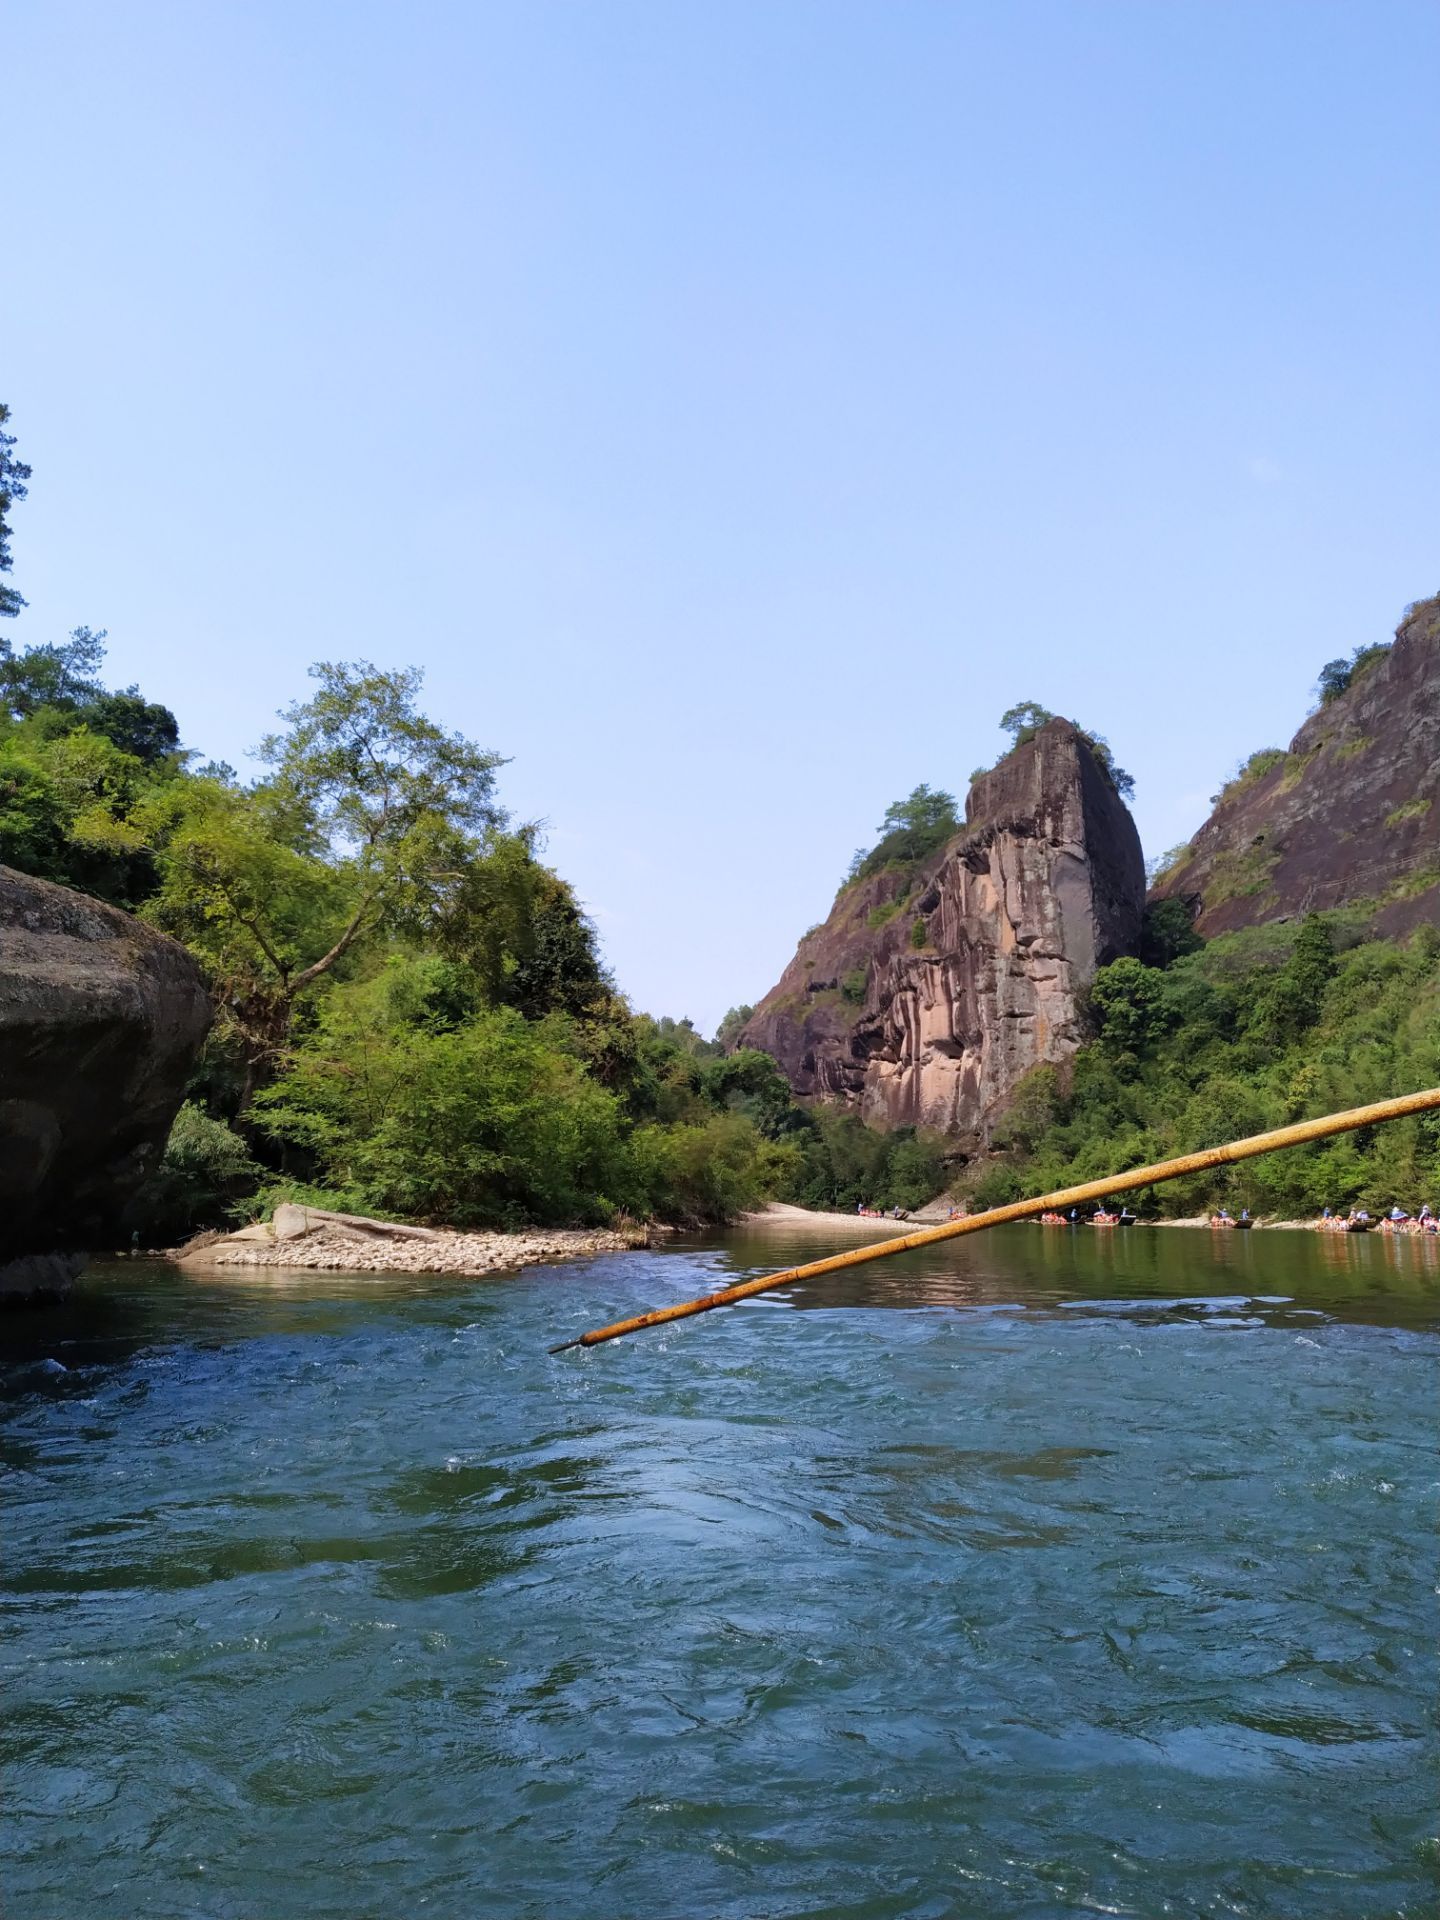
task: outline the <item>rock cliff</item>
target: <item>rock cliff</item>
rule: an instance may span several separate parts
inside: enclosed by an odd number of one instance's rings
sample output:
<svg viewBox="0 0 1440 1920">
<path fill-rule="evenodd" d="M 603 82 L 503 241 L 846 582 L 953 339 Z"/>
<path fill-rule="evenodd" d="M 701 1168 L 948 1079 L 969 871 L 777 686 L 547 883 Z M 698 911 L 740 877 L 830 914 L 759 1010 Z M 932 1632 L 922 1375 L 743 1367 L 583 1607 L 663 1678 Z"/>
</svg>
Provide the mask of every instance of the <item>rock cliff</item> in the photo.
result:
<svg viewBox="0 0 1440 1920">
<path fill-rule="evenodd" d="M 77 1270 L 86 1251 L 115 1239 L 134 1191 L 157 1163 L 210 1019 L 210 1005 L 196 965 L 184 949 L 120 911 L 60 886 L 0 867 L 0 1294 L 56 1290 Z"/>
<path fill-rule="evenodd" d="M 1401 935 L 1424 922 L 1440 923 L 1440 601 L 1439 597 L 1414 605 L 1397 631 L 1393 646 L 1360 665 L 1347 689 L 1310 716 L 1283 753 L 1260 754 L 1220 795 L 1214 811 L 1177 863 L 1157 880 L 1154 897 L 1184 899 L 1206 937 L 1273 920 L 1346 906 L 1368 907 L 1376 933 Z"/>
<path fill-rule="evenodd" d="M 1023 1074 L 1038 1063 L 1062 1061 L 1079 1043 L 1076 994 L 1098 966 L 1135 945 L 1144 904 L 1143 861 L 1130 813 L 1075 726 L 1056 719 L 971 786 L 964 830 L 914 872 L 888 869 L 842 891 L 826 923 L 806 934 L 783 977 L 757 1007 L 739 1040 L 775 1056 L 797 1094 L 842 1100 L 879 1125 L 919 1124 L 964 1137 L 983 1136 Z"/>
</svg>

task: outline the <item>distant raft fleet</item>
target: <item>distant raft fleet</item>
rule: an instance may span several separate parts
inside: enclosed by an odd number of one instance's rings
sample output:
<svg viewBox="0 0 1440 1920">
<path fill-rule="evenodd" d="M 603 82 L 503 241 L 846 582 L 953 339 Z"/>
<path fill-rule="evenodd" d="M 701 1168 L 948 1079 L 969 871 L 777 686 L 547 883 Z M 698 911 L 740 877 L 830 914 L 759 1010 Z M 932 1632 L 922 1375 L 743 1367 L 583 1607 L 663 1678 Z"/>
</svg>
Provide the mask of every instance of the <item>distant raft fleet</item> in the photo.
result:
<svg viewBox="0 0 1440 1920">
<path fill-rule="evenodd" d="M 1413 1215 L 1397 1206 L 1377 1218 L 1362 1208 L 1351 1209 L 1347 1214 L 1333 1212 L 1328 1206 L 1314 1226 L 1319 1231 L 1341 1233 L 1375 1231 L 1383 1234 L 1410 1235 L 1440 1235 L 1440 1221 L 1427 1203 Z M 1084 1225 L 1102 1228 L 1127 1227 L 1136 1224 L 1137 1216 L 1124 1207 L 1120 1213 L 1106 1212 L 1103 1207 L 1083 1216 L 1078 1208 L 1072 1208 L 1068 1214 L 1051 1211 L 1040 1215 L 1040 1225 L 1054 1227 L 1070 1227 Z M 1257 1224 L 1247 1208 L 1237 1217 L 1222 1207 L 1208 1217 L 1208 1225 L 1215 1230 L 1248 1230 Z"/>
</svg>

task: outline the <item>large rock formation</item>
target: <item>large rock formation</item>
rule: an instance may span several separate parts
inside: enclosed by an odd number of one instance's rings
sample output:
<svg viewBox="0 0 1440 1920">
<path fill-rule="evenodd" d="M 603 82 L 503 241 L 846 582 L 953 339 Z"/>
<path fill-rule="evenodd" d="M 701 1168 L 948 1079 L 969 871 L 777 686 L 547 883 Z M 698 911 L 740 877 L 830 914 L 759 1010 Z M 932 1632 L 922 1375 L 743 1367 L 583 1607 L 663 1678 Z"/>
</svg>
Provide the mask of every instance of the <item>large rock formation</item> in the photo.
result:
<svg viewBox="0 0 1440 1920">
<path fill-rule="evenodd" d="M 1393 646 L 1360 665 L 1347 689 L 1308 718 L 1284 753 L 1261 754 L 1221 793 L 1214 811 L 1179 861 L 1157 881 L 1155 896 L 1185 899 L 1206 937 L 1269 921 L 1347 906 L 1368 908 L 1375 932 L 1399 936 L 1424 922 L 1440 923 L 1440 597 L 1413 606 L 1397 632 Z"/>
<path fill-rule="evenodd" d="M 887 869 L 843 891 L 826 923 L 806 935 L 781 980 L 758 1005 L 739 1040 L 773 1054 L 798 1094 L 843 1100 L 880 1125 L 917 1124 L 969 1137 L 983 1136 L 1025 1072 L 1041 1062 L 1060 1062 L 1078 1046 L 1077 992 L 1100 964 L 1135 947 L 1144 903 L 1143 861 L 1134 822 L 1082 735 L 1067 721 L 1055 720 L 972 785 L 964 830 L 914 873 Z"/>
<path fill-rule="evenodd" d="M 135 1190 L 157 1164 L 212 1012 L 198 969 L 186 950 L 121 912 L 70 890 L 0 866 L 0 1292 L 52 1291 L 74 1274 L 87 1251 L 114 1240 Z"/>
</svg>

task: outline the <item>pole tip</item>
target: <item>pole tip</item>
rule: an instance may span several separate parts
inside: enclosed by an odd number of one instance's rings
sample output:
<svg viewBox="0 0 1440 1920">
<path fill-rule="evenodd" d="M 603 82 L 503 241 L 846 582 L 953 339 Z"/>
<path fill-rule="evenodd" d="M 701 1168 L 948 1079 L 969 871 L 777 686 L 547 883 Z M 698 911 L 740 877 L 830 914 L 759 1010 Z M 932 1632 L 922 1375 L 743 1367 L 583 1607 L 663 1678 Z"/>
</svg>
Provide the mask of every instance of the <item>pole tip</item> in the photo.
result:
<svg viewBox="0 0 1440 1920">
<path fill-rule="evenodd" d="M 581 1347 L 584 1343 L 582 1338 L 576 1338 L 548 1348 L 547 1352 L 552 1355 L 558 1354 Z"/>
</svg>

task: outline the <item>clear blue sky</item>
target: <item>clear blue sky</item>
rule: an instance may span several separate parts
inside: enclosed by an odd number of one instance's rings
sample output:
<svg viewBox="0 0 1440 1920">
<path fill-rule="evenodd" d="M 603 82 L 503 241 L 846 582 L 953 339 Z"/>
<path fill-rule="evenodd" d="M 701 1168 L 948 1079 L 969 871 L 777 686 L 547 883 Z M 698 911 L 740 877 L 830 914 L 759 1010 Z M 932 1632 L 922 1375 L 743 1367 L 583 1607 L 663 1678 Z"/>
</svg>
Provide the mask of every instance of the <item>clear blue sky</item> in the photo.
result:
<svg viewBox="0 0 1440 1920">
<path fill-rule="evenodd" d="M 0 386 L 35 478 L 15 521 L 16 644 L 106 625 L 112 675 L 175 707 L 188 743 L 239 764 L 318 657 L 423 664 L 433 713 L 504 754 L 509 805 L 550 823 L 549 857 L 576 885 L 633 1000 L 703 1024 L 768 987 L 890 800 L 921 780 L 955 789 L 1001 746 L 996 717 L 1030 697 L 1104 731 L 1132 772 L 1147 852 L 1187 837 L 1236 759 L 1294 731 L 1321 662 L 1389 634 L 1405 602 L 1440 587 L 1437 496 L 1440 10 L 1427 1 L 1111 0 L 709 0 L 347 5 L 50 0 L 3 8 L 7 169 Z"/>
</svg>

